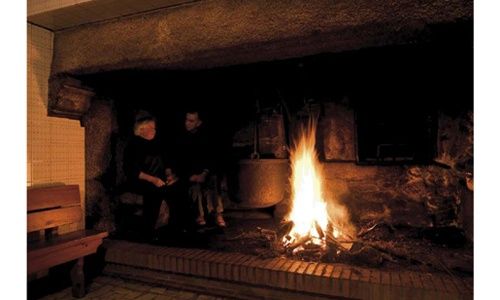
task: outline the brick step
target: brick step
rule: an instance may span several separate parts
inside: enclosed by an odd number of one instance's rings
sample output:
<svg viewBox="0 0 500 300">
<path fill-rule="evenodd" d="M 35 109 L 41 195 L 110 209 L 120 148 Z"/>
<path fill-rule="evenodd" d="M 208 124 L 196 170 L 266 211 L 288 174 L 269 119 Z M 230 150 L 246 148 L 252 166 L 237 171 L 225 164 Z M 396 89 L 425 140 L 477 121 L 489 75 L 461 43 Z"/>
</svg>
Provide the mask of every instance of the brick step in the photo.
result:
<svg viewBox="0 0 500 300">
<path fill-rule="evenodd" d="M 200 292 L 210 290 L 215 294 L 244 299 L 254 299 L 258 296 L 263 299 L 335 299 L 343 298 L 366 299 L 472 299 L 472 292 L 462 280 L 447 275 L 422 273 L 404 271 L 398 272 L 387 272 L 374 269 L 356 267 L 343 264 L 318 263 L 306 262 L 282 258 L 263 259 L 250 255 L 195 249 L 179 248 L 149 245 L 116 240 L 107 240 L 104 245 L 106 249 L 106 274 L 128 277 L 132 279 L 148 279 Z M 246 291 L 253 298 L 245 298 Z"/>
</svg>

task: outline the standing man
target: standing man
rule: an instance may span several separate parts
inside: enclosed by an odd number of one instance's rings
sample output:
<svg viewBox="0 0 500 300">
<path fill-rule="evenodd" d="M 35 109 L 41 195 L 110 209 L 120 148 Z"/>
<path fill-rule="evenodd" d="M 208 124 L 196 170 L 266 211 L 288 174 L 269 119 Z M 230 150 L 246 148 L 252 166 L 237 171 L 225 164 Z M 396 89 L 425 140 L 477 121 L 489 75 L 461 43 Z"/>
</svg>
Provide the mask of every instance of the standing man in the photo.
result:
<svg viewBox="0 0 500 300">
<path fill-rule="evenodd" d="M 214 155 L 213 146 L 214 141 L 210 139 L 209 135 L 204 126 L 200 111 L 195 109 L 187 112 L 185 116 L 185 130 L 179 139 L 179 144 L 177 156 L 179 160 L 178 172 L 180 177 L 188 179 L 189 185 L 188 193 L 195 205 L 196 209 L 196 223 L 201 226 L 206 225 L 205 207 L 209 213 L 215 212 L 215 223 L 221 227 L 227 226 L 222 216 L 223 208 L 219 197 L 211 197 L 216 183 L 216 171 L 217 166 Z"/>
</svg>

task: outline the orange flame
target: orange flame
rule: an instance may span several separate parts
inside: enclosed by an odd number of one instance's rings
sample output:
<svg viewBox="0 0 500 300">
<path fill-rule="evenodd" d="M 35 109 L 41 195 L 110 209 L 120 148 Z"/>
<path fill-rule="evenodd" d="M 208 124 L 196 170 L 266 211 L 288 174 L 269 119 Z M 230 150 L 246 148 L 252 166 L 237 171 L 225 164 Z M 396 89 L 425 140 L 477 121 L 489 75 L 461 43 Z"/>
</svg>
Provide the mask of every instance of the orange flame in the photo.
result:
<svg viewBox="0 0 500 300">
<path fill-rule="evenodd" d="M 354 226 L 349 222 L 349 215 L 346 208 L 332 199 L 327 204 L 323 186 L 324 185 L 322 164 L 320 164 L 315 147 L 315 143 L 316 121 L 311 119 L 306 129 L 302 128 L 298 141 L 290 155 L 292 170 L 291 184 L 292 186 L 292 197 L 291 210 L 285 219 L 293 221 L 293 226 L 288 234 L 291 238 L 290 240 L 285 236 L 282 240 L 287 246 L 302 237 L 310 237 L 312 241 L 319 241 L 324 245 L 325 241 L 325 235 L 329 235 L 336 239 L 341 237 L 347 238 L 352 241 L 352 237 L 355 230 Z M 350 249 L 352 242 L 345 241 L 339 241 L 342 246 L 346 249 Z"/>
<path fill-rule="evenodd" d="M 325 233 L 328 225 L 328 215 L 323 193 L 322 170 L 315 149 L 315 141 L 316 121 L 310 121 L 307 129 L 302 128 L 299 140 L 290 154 L 292 169 L 292 176 L 291 180 L 292 188 L 292 201 L 291 210 L 286 219 L 292 220 L 294 225 L 289 234 L 292 237 L 296 239 L 302 236 L 320 237 L 322 236 L 315 227 L 319 226 Z"/>
</svg>

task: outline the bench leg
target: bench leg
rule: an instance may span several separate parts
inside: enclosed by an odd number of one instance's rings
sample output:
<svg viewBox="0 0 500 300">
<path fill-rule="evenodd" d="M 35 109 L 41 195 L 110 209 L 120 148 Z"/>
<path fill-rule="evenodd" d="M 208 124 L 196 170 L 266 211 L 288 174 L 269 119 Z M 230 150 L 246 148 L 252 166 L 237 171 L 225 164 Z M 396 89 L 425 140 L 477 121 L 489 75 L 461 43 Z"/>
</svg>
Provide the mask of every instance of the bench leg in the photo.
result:
<svg viewBox="0 0 500 300">
<path fill-rule="evenodd" d="M 85 282 L 83 270 L 84 260 L 83 256 L 76 261 L 76 262 L 71 271 L 72 289 L 72 293 L 73 297 L 78 298 L 84 297 L 85 295 Z"/>
</svg>

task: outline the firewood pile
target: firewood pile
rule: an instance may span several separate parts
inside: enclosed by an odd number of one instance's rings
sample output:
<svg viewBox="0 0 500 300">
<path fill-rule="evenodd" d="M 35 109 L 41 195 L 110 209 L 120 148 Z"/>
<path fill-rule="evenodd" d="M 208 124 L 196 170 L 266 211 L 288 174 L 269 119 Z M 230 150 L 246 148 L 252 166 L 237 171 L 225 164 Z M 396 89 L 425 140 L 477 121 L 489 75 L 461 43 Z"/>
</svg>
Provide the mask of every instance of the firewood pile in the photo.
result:
<svg viewBox="0 0 500 300">
<path fill-rule="evenodd" d="M 454 251 L 453 255 L 447 257 L 446 248 L 438 247 L 431 242 L 422 238 L 420 229 L 402 228 L 385 223 L 372 223 L 360 228 L 355 237 L 341 234 L 334 236 L 331 224 L 325 232 L 318 230 L 320 237 L 304 236 L 295 239 L 285 233 L 282 241 L 284 254 L 289 257 L 309 261 L 352 263 L 374 267 L 389 266 L 399 267 L 403 265 L 407 267 L 414 266 L 419 270 L 439 271 L 447 273 L 453 276 L 454 272 L 470 273 L 472 264 L 463 261 L 469 261 L 466 250 L 460 251 Z M 287 228 L 291 225 L 283 225 Z"/>
<path fill-rule="evenodd" d="M 292 237 L 289 233 L 293 225 L 293 221 L 289 221 L 283 225 L 284 230 L 286 233 L 282 240 L 285 253 L 287 256 L 296 257 L 303 260 L 312 261 L 329 261 L 333 257 L 343 252 L 349 251 L 352 246 L 352 241 L 346 242 L 348 243 L 340 242 L 335 238 L 333 233 L 334 231 L 332 224 L 328 224 L 326 231 L 321 228 L 318 223 L 315 223 L 315 230 L 317 235 L 313 235 L 310 233 L 307 235 L 296 237 Z"/>
<path fill-rule="evenodd" d="M 297 239 L 293 239 L 290 235 L 284 236 L 284 245 L 285 253 L 290 256 L 295 256 L 301 259 L 306 260 L 322 260 L 327 253 L 327 249 L 325 240 L 307 235 L 308 236 L 303 236 Z"/>
<path fill-rule="evenodd" d="M 381 222 L 365 224 L 351 236 L 335 234 L 330 225 L 325 231 L 319 231 L 320 235 L 316 236 L 307 235 L 295 238 L 289 234 L 293 224 L 287 223 L 277 227 L 270 226 L 266 229 L 257 226 L 243 230 L 229 238 L 225 239 L 225 248 L 265 258 L 282 256 L 306 261 L 330 263 L 334 262 L 373 267 L 402 268 L 430 272 L 437 271 L 451 274 L 472 274 L 472 251 L 463 245 L 455 248 L 449 246 L 437 244 L 435 240 L 431 240 L 427 230 L 394 224 Z M 449 237 L 451 232 L 447 231 L 440 235 Z"/>
</svg>

